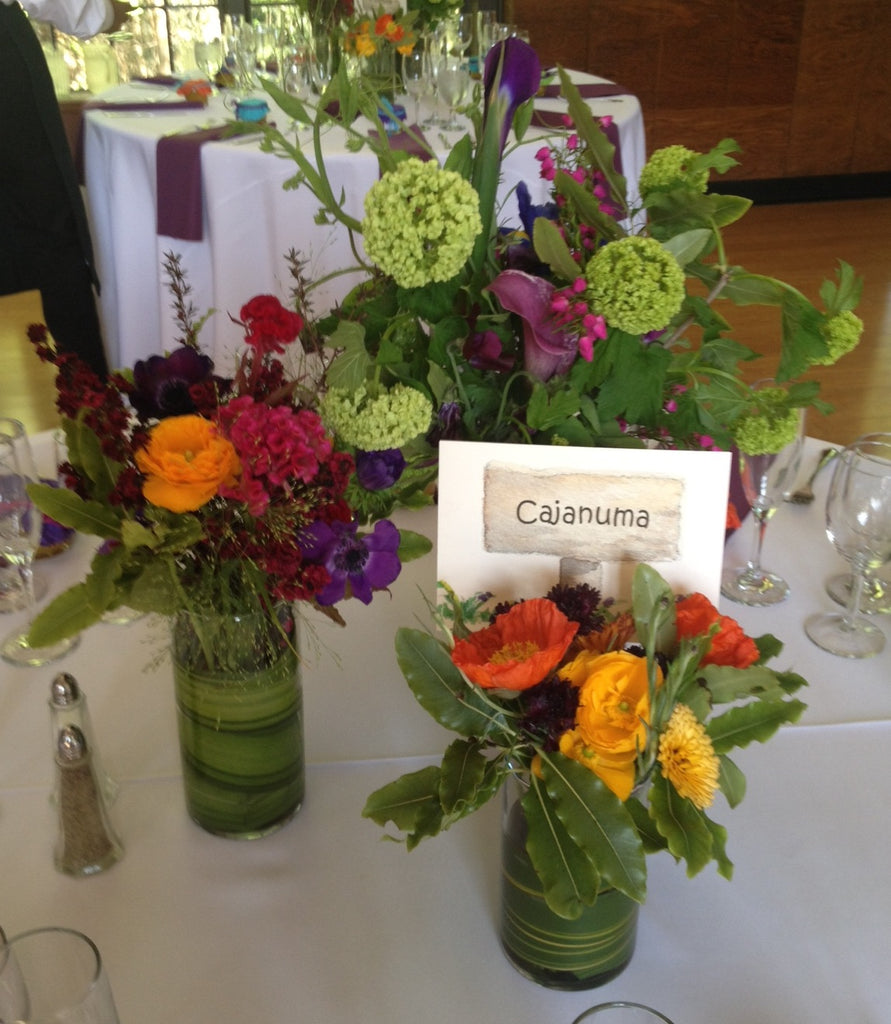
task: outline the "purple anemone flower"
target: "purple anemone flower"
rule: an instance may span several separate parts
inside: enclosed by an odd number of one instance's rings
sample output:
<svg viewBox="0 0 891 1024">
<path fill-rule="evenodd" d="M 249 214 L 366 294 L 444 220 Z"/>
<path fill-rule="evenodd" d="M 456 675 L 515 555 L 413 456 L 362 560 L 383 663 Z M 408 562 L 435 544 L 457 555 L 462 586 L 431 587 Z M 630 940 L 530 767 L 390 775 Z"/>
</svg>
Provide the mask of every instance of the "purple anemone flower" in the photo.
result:
<svg viewBox="0 0 891 1024">
<path fill-rule="evenodd" d="M 332 523 L 317 522 L 303 531 L 299 540 L 305 560 L 324 566 L 330 574 L 331 580 L 316 596 L 318 604 L 329 607 L 348 596 L 354 596 L 367 605 L 372 601 L 373 591 L 388 587 L 399 576 L 401 565 L 397 552 L 400 540 L 399 530 L 388 520 L 382 520 L 376 523 L 371 533 L 359 537 L 356 522 L 347 523 L 336 521 Z"/>
<path fill-rule="evenodd" d="M 394 485 L 400 478 L 406 466 L 406 461 L 400 449 L 396 448 L 382 450 L 357 452 L 355 459 L 356 475 L 359 482 L 366 490 L 375 491 L 384 490 Z"/>
<path fill-rule="evenodd" d="M 566 373 L 575 359 L 578 351 L 577 336 L 560 328 L 555 323 L 550 309 L 551 298 L 555 289 L 553 284 L 543 278 L 516 270 L 504 270 L 488 286 L 505 309 L 520 316 L 523 321 L 524 339 L 524 365 L 527 371 L 540 380 L 546 381 L 554 376 Z"/>
<path fill-rule="evenodd" d="M 136 361 L 133 371 L 135 390 L 129 397 L 132 405 L 142 418 L 163 418 L 193 413 L 197 409 L 189 391 L 193 385 L 201 383 L 212 375 L 214 367 L 210 357 L 188 346 L 180 346 L 168 356 L 154 355 L 148 359 Z"/>
<path fill-rule="evenodd" d="M 494 331 L 476 332 L 468 338 L 463 348 L 463 355 L 470 365 L 479 370 L 490 370 L 498 372 L 503 372 L 511 369 L 514 361 L 512 357 L 504 355 L 501 339 Z"/>
</svg>

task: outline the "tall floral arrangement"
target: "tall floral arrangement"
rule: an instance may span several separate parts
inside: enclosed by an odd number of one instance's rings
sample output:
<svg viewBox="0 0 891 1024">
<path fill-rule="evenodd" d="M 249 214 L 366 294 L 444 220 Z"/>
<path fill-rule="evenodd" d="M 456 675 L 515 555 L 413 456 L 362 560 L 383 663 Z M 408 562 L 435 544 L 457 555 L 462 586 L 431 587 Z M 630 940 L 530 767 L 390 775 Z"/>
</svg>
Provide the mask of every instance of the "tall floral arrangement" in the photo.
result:
<svg viewBox="0 0 891 1024">
<path fill-rule="evenodd" d="M 551 194 L 545 204 L 535 204 L 525 183 L 517 187 L 518 222 L 505 224 L 497 199 L 500 168 L 505 149 L 526 139 L 542 77 L 538 56 L 528 45 L 513 37 L 490 50 L 484 63 L 482 112 L 470 107 L 471 129 L 439 164 L 422 137 L 402 126 L 426 161 L 350 128 L 357 111 L 375 119 L 376 109 L 344 76 L 331 87 L 341 103 L 336 112 L 322 101 L 314 114 L 267 85 L 278 103 L 314 123 L 313 157 L 272 126 L 261 126 L 265 149 L 295 161 L 297 171 L 286 187 L 311 189 L 321 204 L 320 217 L 340 223 L 352 235 L 362 280 L 336 308 L 313 321 L 331 359 L 326 378 L 330 411 L 409 387 L 430 401 L 433 413 L 429 429 L 408 454 L 407 468 L 434 464 L 440 438 L 571 445 L 731 447 L 741 424 L 761 423 L 763 439 L 795 409 L 811 405 L 823 410 L 817 382 L 799 379 L 809 367 L 829 365 L 858 343 L 863 325 L 855 313 L 862 283 L 846 263 L 819 290 L 819 308 L 793 286 L 734 264 L 727 251 L 722 231 L 747 213 L 749 200 L 708 191 L 710 178 L 734 166 L 736 145 L 727 138 L 706 154 L 673 145 L 652 154 L 639 178 L 640 203 L 633 206 L 626 179 L 617 171 L 607 118 L 595 118 L 562 68 L 556 76 L 568 110 L 562 124 L 548 131 L 537 151 L 538 166 Z M 349 215 L 328 182 L 319 136 L 332 119 L 339 119 L 357 146 L 375 145 L 382 175 L 366 194 L 363 218 Z M 767 405 L 746 386 L 740 367 L 758 355 L 734 335 L 726 309 L 753 303 L 776 308 L 783 329 L 779 365 L 764 373 L 779 382 Z"/>
<path fill-rule="evenodd" d="M 57 597 L 36 619 L 29 634 L 35 646 L 78 632 L 119 606 L 170 616 L 180 611 L 236 614 L 267 613 L 278 601 L 310 603 L 340 620 L 336 605 L 349 596 L 366 603 L 398 577 L 403 560 L 427 550 L 428 542 L 382 518 L 363 531 L 347 496 L 355 465 L 351 455 L 337 449 L 316 408 L 316 385 L 303 371 L 289 377 L 284 359 L 305 326 L 301 317 L 271 296 L 256 296 L 240 308 L 245 346 L 231 376 L 221 374 L 198 344 L 198 330 L 180 291 L 177 307 L 184 336 L 172 352 L 138 361 L 132 370 L 100 379 L 73 355 L 56 353 L 47 343 L 45 327 L 30 330 L 40 356 L 56 365 L 58 398 L 67 448 L 64 489 L 39 485 L 32 488 L 37 505 L 59 523 L 102 539 L 86 579 Z M 176 286 L 178 266 L 170 264 Z"/>
<path fill-rule="evenodd" d="M 709 816 L 719 794 L 732 809 L 745 795 L 745 778 L 730 754 L 737 748 L 768 740 L 783 723 L 797 721 L 805 705 L 792 695 L 806 682 L 798 675 L 767 666 L 783 647 L 772 635 L 751 639 L 734 620 L 719 613 L 702 593 L 675 595 L 655 570 L 641 564 L 634 573 L 631 608 L 622 610 L 588 585 L 556 585 L 546 596 L 497 605 L 485 594 L 462 601 L 448 590 L 439 617 L 441 635 L 405 627 L 396 634 L 399 667 L 418 702 L 440 725 L 457 734 L 439 763 L 410 773 L 370 794 L 363 813 L 382 826 L 393 826 L 410 850 L 486 804 L 510 776 L 521 775 L 526 787 L 522 802 L 528 833 L 526 847 L 550 908 L 561 917 L 576 919 L 605 889 L 614 888 L 641 903 L 646 898 L 646 856 L 665 849 L 693 875 L 714 860 L 721 875 L 730 878 L 733 867 L 726 848 L 726 829 Z"/>
</svg>

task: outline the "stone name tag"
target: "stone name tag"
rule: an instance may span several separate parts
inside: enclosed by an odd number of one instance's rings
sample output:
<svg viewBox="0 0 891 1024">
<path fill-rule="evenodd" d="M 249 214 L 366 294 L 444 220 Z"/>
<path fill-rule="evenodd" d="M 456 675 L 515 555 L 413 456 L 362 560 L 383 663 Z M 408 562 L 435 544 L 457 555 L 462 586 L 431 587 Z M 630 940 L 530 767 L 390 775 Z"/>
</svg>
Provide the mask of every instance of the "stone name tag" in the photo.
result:
<svg viewBox="0 0 891 1024">
<path fill-rule="evenodd" d="M 669 562 L 678 559 L 684 481 L 676 478 L 539 470 L 489 461 L 484 468 L 484 550 L 502 553 L 546 554 L 598 562 L 633 561 Z"/>
</svg>

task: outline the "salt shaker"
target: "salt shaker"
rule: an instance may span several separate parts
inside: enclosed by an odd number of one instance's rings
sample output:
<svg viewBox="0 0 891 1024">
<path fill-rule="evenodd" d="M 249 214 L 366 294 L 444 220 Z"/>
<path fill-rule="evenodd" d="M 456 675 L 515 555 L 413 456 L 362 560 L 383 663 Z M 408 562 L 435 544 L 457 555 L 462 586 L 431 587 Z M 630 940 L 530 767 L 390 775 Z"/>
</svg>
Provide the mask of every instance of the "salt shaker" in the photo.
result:
<svg viewBox="0 0 891 1024">
<path fill-rule="evenodd" d="M 98 782 L 89 746 L 82 730 L 74 725 L 65 725 L 58 732 L 55 754 L 57 780 L 59 831 L 54 857 L 55 867 L 63 873 L 77 876 L 94 874 L 109 868 L 123 856 L 123 846 L 111 825 L 102 792 Z"/>
<path fill-rule="evenodd" d="M 60 672 L 52 680 L 49 702 L 51 721 L 51 733 L 54 745 L 58 737 L 60 730 L 67 725 L 75 726 L 81 731 L 90 749 L 94 771 L 105 799 L 109 805 L 114 802 L 118 789 L 117 784 L 104 770 L 96 744 L 94 740 L 86 694 L 82 691 L 75 677 L 69 673 Z M 58 789 L 53 792 L 53 800 L 58 801 Z"/>
</svg>

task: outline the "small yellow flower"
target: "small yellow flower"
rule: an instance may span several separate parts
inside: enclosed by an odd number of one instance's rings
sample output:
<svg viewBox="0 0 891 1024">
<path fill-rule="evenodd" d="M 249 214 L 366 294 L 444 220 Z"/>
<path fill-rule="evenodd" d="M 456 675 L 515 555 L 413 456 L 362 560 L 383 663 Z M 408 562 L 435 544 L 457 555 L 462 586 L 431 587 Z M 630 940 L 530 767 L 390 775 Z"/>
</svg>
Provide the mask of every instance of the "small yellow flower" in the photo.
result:
<svg viewBox="0 0 891 1024">
<path fill-rule="evenodd" d="M 719 762 L 707 733 L 690 708 L 679 703 L 674 709 L 667 725 L 659 741 L 658 757 L 663 777 L 669 781 L 681 797 L 688 798 L 700 811 L 712 804 L 719 782 Z"/>
</svg>

